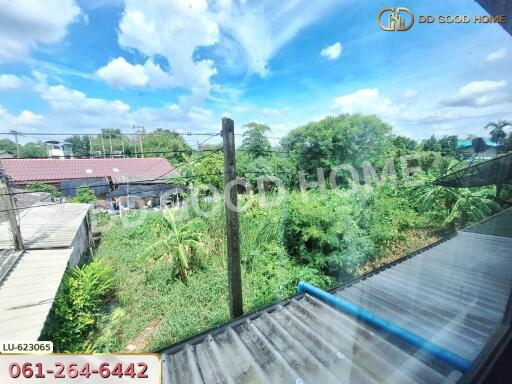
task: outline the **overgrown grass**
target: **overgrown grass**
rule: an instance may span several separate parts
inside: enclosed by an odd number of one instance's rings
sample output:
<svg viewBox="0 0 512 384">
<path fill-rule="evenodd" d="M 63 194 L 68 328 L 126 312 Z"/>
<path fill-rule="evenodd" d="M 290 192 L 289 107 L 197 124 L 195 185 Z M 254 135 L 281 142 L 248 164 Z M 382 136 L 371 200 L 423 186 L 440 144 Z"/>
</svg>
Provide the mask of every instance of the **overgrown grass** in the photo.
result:
<svg viewBox="0 0 512 384">
<path fill-rule="evenodd" d="M 99 335 L 93 343 L 97 351 L 119 351 L 124 349 L 131 340 L 136 339 L 150 322 L 158 321 L 158 330 L 146 335 L 145 349 L 154 350 L 223 322 L 229 320 L 225 250 L 225 225 L 223 213 L 221 209 L 214 216 L 205 219 L 209 240 L 205 245 L 207 251 L 201 261 L 189 275 L 186 283 L 180 281 L 164 261 L 156 261 L 151 258 L 141 259 L 140 255 L 152 244 L 165 236 L 162 214 L 151 211 L 141 223 L 127 229 L 118 218 L 110 230 L 105 233 L 95 256 L 113 267 L 116 286 L 116 307 L 121 309 L 105 315 L 99 326 Z M 244 304 L 245 311 L 250 311 L 292 294 L 301 278 L 320 286 L 328 286 L 333 280 L 310 267 L 300 265 L 288 257 L 282 243 L 280 208 L 265 210 L 255 208 L 241 214 L 240 222 Z M 130 214 L 127 222 L 137 222 L 140 214 L 135 212 Z"/>
</svg>

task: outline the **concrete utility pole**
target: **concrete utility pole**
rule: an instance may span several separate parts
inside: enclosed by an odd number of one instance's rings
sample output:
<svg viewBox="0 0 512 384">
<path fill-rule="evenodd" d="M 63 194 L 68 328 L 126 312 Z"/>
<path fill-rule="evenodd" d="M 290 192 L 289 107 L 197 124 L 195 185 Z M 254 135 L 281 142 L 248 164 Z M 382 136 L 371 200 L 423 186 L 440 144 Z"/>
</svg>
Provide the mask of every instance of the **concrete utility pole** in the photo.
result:
<svg viewBox="0 0 512 384">
<path fill-rule="evenodd" d="M 10 133 L 12 133 L 14 135 L 16 146 L 16 152 L 18 159 L 20 156 L 20 155 L 18 139 L 19 132 L 15 131 L 16 130 L 11 130 Z"/>
<path fill-rule="evenodd" d="M 144 158 L 144 154 L 143 149 L 142 139 L 144 131 L 144 126 L 138 125 L 133 125 L 133 129 L 137 131 L 136 132 L 138 136 L 140 147 L 140 149 L 141 157 Z"/>
<path fill-rule="evenodd" d="M 15 207 L 8 177 L 7 177 L 4 172 L 0 165 L 0 190 L 2 205 L 2 210 L 4 210 L 8 218 L 9 224 L 10 229 L 12 234 L 15 249 L 19 251 L 23 249 L 23 243 L 21 235 L 20 227 L 17 218 L 17 213 Z"/>
<path fill-rule="evenodd" d="M 234 130 L 234 121 L 228 118 L 222 118 L 222 128 L 224 159 L 224 192 L 226 215 L 227 256 L 229 300 L 230 314 L 232 318 L 240 317 L 243 313 L 243 306 L 241 276 L 240 243 L 238 210 L 236 210 L 237 204 L 237 185 L 233 183 L 236 179 L 235 141 Z"/>
<path fill-rule="evenodd" d="M 89 145 L 89 158 L 92 158 L 93 157 L 93 153 L 91 140 L 91 136 L 90 135 L 86 136 L 88 137 Z"/>
</svg>

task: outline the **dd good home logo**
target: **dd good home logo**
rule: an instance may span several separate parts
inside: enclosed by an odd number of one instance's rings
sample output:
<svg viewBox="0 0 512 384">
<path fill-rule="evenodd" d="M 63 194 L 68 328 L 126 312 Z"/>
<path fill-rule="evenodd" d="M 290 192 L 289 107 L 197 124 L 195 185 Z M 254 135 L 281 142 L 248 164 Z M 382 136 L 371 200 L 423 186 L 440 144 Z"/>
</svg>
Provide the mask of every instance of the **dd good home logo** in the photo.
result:
<svg viewBox="0 0 512 384">
<path fill-rule="evenodd" d="M 407 8 L 403 7 L 392 7 L 381 9 L 377 17 L 377 21 L 380 28 L 386 31 L 407 31 L 413 26 L 414 22 L 414 16 L 411 10 Z"/>
</svg>

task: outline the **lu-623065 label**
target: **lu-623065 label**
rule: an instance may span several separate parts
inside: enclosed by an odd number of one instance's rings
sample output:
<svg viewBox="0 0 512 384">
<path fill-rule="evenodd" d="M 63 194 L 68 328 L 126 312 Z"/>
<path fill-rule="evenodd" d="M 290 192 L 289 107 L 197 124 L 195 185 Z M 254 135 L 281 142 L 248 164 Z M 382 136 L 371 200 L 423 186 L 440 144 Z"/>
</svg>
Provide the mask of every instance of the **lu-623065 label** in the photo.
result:
<svg viewBox="0 0 512 384">
<path fill-rule="evenodd" d="M 131 383 L 158 384 L 160 380 L 160 361 L 158 355 L 151 354 L 139 355 L 109 355 L 105 354 L 83 355 L 61 354 L 40 355 L 0 354 L 0 383 L 4 384 L 19 383 L 53 383 L 58 382 L 64 384 L 71 383 L 103 383 L 107 384 L 114 383 L 120 384 Z"/>
</svg>

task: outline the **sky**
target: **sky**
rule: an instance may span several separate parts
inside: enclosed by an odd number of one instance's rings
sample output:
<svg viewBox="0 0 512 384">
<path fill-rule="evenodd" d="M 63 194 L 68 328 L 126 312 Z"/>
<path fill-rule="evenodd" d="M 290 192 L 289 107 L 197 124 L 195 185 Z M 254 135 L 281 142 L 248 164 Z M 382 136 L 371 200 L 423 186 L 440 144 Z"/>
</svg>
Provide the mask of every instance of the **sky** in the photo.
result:
<svg viewBox="0 0 512 384">
<path fill-rule="evenodd" d="M 512 37 L 497 24 L 414 24 L 410 30 L 402 32 L 385 32 L 376 25 L 377 14 L 382 7 L 407 6 L 417 15 L 486 15 L 485 11 L 473 0 L 420 1 L 364 0 L 258 0 L 44 0 L 0 0 L 0 132 L 16 130 L 26 133 L 21 141 L 34 141 L 29 133 L 95 133 L 106 127 L 119 128 L 125 132 L 133 132 L 133 125 L 142 125 L 147 130 L 165 128 L 185 132 L 218 132 L 222 116 L 232 117 L 238 132 L 242 132 L 244 124 L 251 121 L 263 122 L 272 127 L 272 136 L 281 137 L 294 128 L 329 115 L 348 113 L 376 114 L 392 126 L 395 134 L 421 139 L 433 135 L 488 135 L 484 127 L 490 121 L 512 118 Z"/>
</svg>

